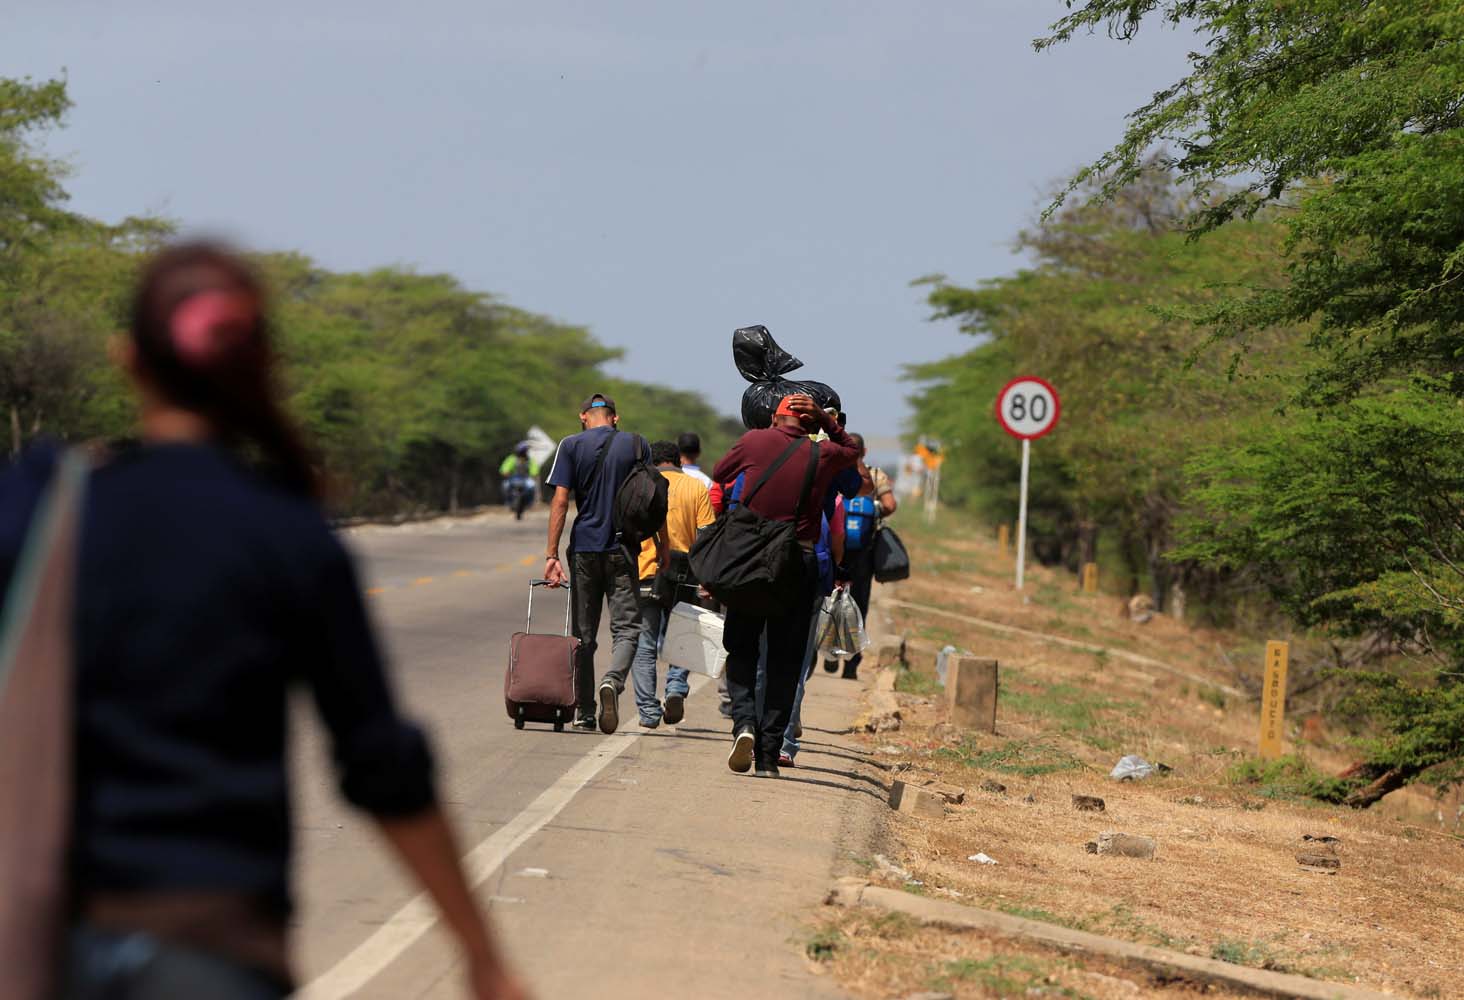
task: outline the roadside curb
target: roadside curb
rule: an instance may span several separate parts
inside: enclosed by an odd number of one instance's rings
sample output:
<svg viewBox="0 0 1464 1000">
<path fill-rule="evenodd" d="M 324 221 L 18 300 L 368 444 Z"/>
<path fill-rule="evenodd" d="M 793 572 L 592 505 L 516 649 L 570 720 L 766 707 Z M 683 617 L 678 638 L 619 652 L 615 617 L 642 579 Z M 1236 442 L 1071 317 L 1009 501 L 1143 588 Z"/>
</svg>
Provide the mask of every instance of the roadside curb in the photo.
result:
<svg viewBox="0 0 1464 1000">
<path fill-rule="evenodd" d="M 1008 937 L 1025 938 L 1065 952 L 1096 955 L 1125 964 L 1142 967 L 1168 978 L 1181 978 L 1270 997 L 1309 1000 L 1397 1000 L 1393 996 L 1357 986 L 1320 981 L 1298 975 L 1261 970 L 1098 935 L 948 901 L 916 896 L 899 890 L 875 886 L 860 878 L 842 878 L 833 886 L 825 901 L 828 905 L 874 907 L 903 914 L 924 923 L 962 930 L 977 930 Z"/>
<path fill-rule="evenodd" d="M 1249 701 L 1255 700 L 1253 696 L 1237 688 L 1204 677 L 1152 658 L 1120 649 L 1035 631 L 991 620 L 955 612 L 940 607 L 893 599 L 887 600 L 889 605 L 923 613 L 943 616 L 1001 634 L 1013 635 L 1092 653 L 1099 653 L 1138 665 L 1154 668 L 1204 686 L 1217 689 L 1233 697 Z"/>
</svg>

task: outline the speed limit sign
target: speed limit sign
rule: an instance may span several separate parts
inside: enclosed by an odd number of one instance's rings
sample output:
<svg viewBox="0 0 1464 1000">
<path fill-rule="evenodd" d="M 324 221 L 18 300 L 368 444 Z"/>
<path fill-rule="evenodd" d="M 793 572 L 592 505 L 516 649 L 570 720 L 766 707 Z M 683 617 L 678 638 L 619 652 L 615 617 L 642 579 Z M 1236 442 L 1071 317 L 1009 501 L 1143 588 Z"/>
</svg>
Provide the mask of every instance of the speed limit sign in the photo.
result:
<svg viewBox="0 0 1464 1000">
<path fill-rule="evenodd" d="M 1060 413 L 1060 400 L 1054 388 L 1045 380 L 1031 376 L 1024 376 L 1009 382 L 999 393 L 996 403 L 997 419 L 1008 434 L 1023 440 L 1034 440 L 1047 434 L 1056 426 Z"/>
<path fill-rule="evenodd" d="M 998 395 L 996 402 L 996 416 L 1004 431 L 1022 441 L 1016 567 L 1016 589 L 1021 590 L 1024 584 L 1026 525 L 1031 442 L 1047 434 L 1056 426 L 1060 413 L 1060 401 L 1055 389 L 1045 380 L 1032 376 L 1023 376 L 1010 381 Z"/>
</svg>

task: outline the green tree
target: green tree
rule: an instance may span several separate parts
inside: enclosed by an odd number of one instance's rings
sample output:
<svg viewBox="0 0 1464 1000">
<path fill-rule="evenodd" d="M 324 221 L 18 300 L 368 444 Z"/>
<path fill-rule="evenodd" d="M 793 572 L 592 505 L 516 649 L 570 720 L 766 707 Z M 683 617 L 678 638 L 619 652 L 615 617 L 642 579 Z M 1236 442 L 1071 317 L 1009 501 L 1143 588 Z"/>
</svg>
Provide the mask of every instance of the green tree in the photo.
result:
<svg viewBox="0 0 1464 1000">
<path fill-rule="evenodd" d="M 1200 508 L 1181 556 L 1257 574 L 1300 621 L 1352 633 L 1367 630 L 1432 653 L 1439 666 L 1425 676 L 1372 673 L 1373 708 L 1386 729 L 1352 777 L 1366 783 L 1349 798 L 1360 806 L 1419 776 L 1455 782 L 1464 745 L 1464 704 L 1456 563 L 1464 532 L 1456 516 L 1464 459 L 1457 447 L 1464 370 L 1464 9 L 1456 0 L 1069 0 L 1070 13 L 1037 46 L 1043 49 L 1095 28 L 1129 41 L 1147 21 L 1193 29 L 1204 41 L 1185 76 L 1133 113 L 1122 141 L 1074 180 L 1075 188 L 1097 182 L 1100 200 L 1125 190 L 1157 149 L 1162 162 L 1200 197 L 1186 224 L 1205 240 L 1233 231 L 1273 205 L 1284 232 L 1279 282 L 1249 283 L 1194 313 L 1213 339 L 1243 353 L 1279 327 L 1306 330 L 1308 350 L 1285 433 L 1260 421 L 1243 448 L 1214 449 L 1193 464 Z"/>
</svg>

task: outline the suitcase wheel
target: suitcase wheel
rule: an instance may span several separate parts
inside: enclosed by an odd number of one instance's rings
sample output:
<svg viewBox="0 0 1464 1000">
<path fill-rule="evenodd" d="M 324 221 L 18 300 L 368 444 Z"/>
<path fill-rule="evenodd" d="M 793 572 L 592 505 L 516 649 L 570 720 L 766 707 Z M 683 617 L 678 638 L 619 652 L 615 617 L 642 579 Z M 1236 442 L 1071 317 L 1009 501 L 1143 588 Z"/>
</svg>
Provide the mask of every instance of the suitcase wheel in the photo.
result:
<svg viewBox="0 0 1464 1000">
<path fill-rule="evenodd" d="M 525 725 L 525 716 L 523 707 L 519 705 L 514 721 L 515 728 L 519 730 L 523 729 Z"/>
</svg>

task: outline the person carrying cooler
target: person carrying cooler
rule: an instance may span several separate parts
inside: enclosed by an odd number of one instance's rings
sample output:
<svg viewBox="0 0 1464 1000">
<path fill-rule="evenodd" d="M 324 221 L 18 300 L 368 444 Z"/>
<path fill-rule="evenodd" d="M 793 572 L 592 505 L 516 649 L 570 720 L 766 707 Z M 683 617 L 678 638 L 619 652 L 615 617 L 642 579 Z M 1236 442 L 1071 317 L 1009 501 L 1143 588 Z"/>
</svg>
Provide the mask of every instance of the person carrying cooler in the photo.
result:
<svg viewBox="0 0 1464 1000">
<path fill-rule="evenodd" d="M 597 725 L 594 677 L 594 657 L 602 609 L 608 605 L 612 640 L 611 664 L 599 686 L 598 726 L 603 733 L 615 733 L 619 722 L 618 701 L 633 662 L 642 625 L 638 605 L 638 580 L 625 546 L 615 531 L 613 511 L 616 493 L 637 463 L 650 464 L 650 448 L 641 435 L 617 433 L 618 417 L 613 399 L 598 392 L 586 399 L 579 415 L 583 431 L 561 441 L 546 483 L 555 489 L 550 511 L 544 579 L 553 584 L 571 583 L 572 631 L 579 640 L 577 729 L 592 730 Z M 578 510 L 571 530 L 568 571 L 560 559 L 559 549 L 571 494 Z"/>
<path fill-rule="evenodd" d="M 471 994 L 480 1000 L 524 996 L 507 970 L 461 870 L 455 839 L 437 801 L 431 754 L 423 732 L 400 715 L 350 558 L 325 520 L 312 460 L 281 408 L 262 286 L 239 256 L 210 244 L 192 243 L 166 248 L 145 267 L 118 354 L 140 402 L 141 444 L 109 457 L 88 474 L 75 455 L 40 445 L 0 475 L 0 586 L 10 591 L 18 558 L 45 490 L 63 476 L 84 490 L 70 617 L 74 623 L 69 661 L 48 664 L 70 699 L 71 802 L 67 862 L 69 935 L 63 946 L 60 983 L 45 995 L 81 1000 L 197 997 L 218 1000 L 266 1000 L 291 993 L 291 801 L 287 754 L 288 693 L 298 682 L 309 689 L 331 739 L 342 795 L 373 818 L 389 846 L 432 897 L 463 953 Z M 23 972 L 12 964 L 0 976 L 13 989 Z M 236 445 L 248 446 L 264 463 L 252 469 Z"/>
<path fill-rule="evenodd" d="M 718 483 L 733 483 L 741 474 L 746 484 L 741 503 L 766 519 L 791 522 L 802 550 L 801 587 L 798 596 L 782 614 L 756 614 L 728 607 L 724 629 L 724 646 L 728 654 L 726 672 L 733 713 L 733 746 L 728 758 L 729 769 L 742 774 L 753 768 L 758 776 L 778 777 L 777 761 L 795 694 L 817 595 L 818 569 L 814 548 L 820 534 L 823 500 L 835 475 L 857 461 L 857 448 L 832 415 L 819 408 L 810 396 L 799 394 L 783 398 L 775 412 L 771 428 L 747 431 L 717 465 L 711 478 Z M 765 633 L 767 646 L 766 690 L 760 713 L 755 694 L 760 643 Z M 811 429 L 822 426 L 830 438 L 818 445 L 808 440 Z M 817 448 L 811 483 L 807 475 Z"/>
<path fill-rule="evenodd" d="M 671 606 L 678 601 L 699 604 L 697 583 L 689 578 L 686 558 L 698 530 L 714 521 L 707 489 L 680 468 L 678 444 L 663 440 L 651 444 L 652 461 L 668 482 L 668 516 L 658 539 L 645 539 L 639 556 L 640 609 L 643 625 L 632 667 L 632 678 L 641 726 L 655 729 L 663 720 L 673 726 L 683 719 L 685 698 L 689 693 L 688 670 L 673 664 L 667 666 L 664 707 L 656 697 L 656 667 L 660 643 L 665 634 Z M 664 593 L 657 593 L 656 578 L 662 572 Z"/>
</svg>

